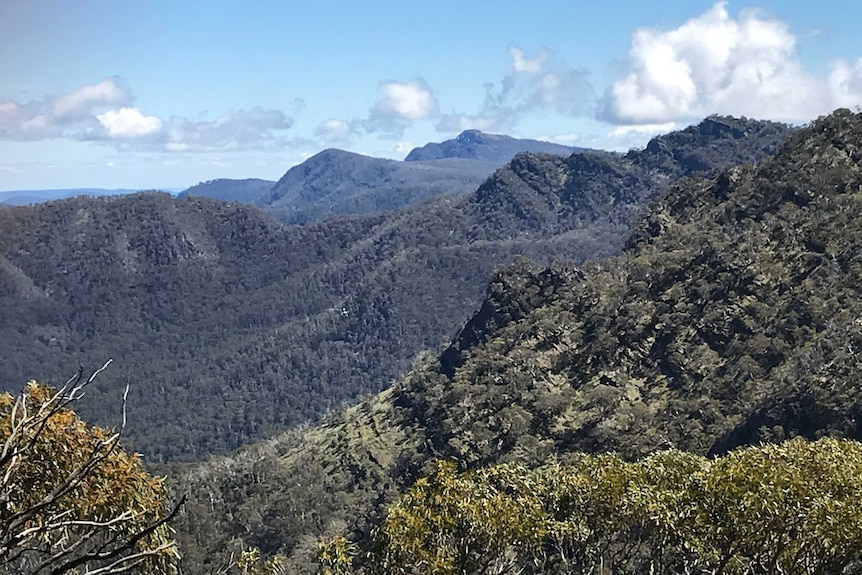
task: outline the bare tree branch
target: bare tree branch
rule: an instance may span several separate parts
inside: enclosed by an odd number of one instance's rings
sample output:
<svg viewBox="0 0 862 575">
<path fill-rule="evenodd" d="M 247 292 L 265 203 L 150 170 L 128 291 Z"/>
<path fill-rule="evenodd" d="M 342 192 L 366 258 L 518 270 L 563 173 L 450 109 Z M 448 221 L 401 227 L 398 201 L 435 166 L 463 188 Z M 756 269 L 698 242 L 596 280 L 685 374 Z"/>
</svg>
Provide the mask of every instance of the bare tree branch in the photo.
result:
<svg viewBox="0 0 862 575">
<path fill-rule="evenodd" d="M 85 394 L 88 386 L 111 364 L 110 360 L 87 377 L 82 367 L 59 389 L 53 391 L 32 381 L 16 398 L 6 395 L 0 408 L 0 572 L 58 575 L 78 572 L 82 567 L 89 575 L 112 575 L 131 571 L 156 572 L 166 569 L 177 556 L 167 525 L 177 516 L 186 500 L 185 496 L 169 510 L 165 508 L 166 492 L 161 481 L 148 475 L 135 456 L 125 453 L 119 444 L 127 423 L 126 411 L 129 385 L 123 391 L 121 425 L 118 433 L 92 428 L 77 419 L 70 407 Z"/>
</svg>

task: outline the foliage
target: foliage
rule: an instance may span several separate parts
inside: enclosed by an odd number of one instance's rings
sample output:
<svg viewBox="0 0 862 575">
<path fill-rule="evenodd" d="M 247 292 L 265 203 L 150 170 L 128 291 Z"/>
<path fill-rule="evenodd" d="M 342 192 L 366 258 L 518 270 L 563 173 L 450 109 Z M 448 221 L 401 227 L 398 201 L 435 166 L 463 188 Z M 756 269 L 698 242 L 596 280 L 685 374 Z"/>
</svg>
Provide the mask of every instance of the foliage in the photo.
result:
<svg viewBox="0 0 862 575">
<path fill-rule="evenodd" d="M 720 573 L 735 574 L 778 573 L 791 574 L 838 573 L 859 561 L 862 548 L 862 522 L 857 511 L 862 503 L 862 444 L 826 438 L 813 443 L 797 439 L 784 444 L 742 449 L 713 460 L 677 451 L 662 452 L 631 464 L 611 456 L 579 456 L 577 462 L 531 470 L 515 465 L 501 465 L 457 475 L 453 464 L 441 463 L 430 477 L 418 481 L 388 512 L 365 561 L 368 572 L 449 575 L 524 573 Z"/>
<path fill-rule="evenodd" d="M 168 513 L 164 481 L 148 474 L 136 456 L 124 452 L 119 445 L 120 434 L 81 422 L 69 406 L 79 399 L 96 374 L 86 380 L 79 374 L 58 391 L 31 380 L 18 396 L 0 395 L 0 547 L 0 571 L 7 573 L 59 574 L 86 572 L 93 574 L 126 572 L 153 573 L 172 573 L 178 554 L 167 523 L 178 513 L 179 505 Z"/>
</svg>

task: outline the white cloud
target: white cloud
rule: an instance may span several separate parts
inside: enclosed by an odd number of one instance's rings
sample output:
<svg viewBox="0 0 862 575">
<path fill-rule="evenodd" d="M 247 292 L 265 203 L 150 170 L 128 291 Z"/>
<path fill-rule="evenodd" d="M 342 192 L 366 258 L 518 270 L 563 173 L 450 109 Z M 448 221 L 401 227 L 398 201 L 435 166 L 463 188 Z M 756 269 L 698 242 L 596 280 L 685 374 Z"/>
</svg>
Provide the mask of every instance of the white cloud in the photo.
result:
<svg viewBox="0 0 862 575">
<path fill-rule="evenodd" d="M 162 126 L 161 120 L 154 116 L 145 116 L 137 108 L 122 108 L 116 111 L 109 111 L 96 116 L 100 123 L 104 127 L 109 138 L 136 138 L 151 135 L 158 132 Z"/>
<path fill-rule="evenodd" d="M 47 96 L 41 100 L 36 100 L 23 103 L 9 101 L 0 103 L 0 139 L 27 141 L 62 138 L 77 139 L 97 139 L 104 136 L 104 130 L 95 114 L 95 109 L 116 109 L 119 105 L 132 101 L 131 94 L 115 79 L 107 79 L 95 84 L 87 85 L 59 97 Z"/>
<path fill-rule="evenodd" d="M 541 53 L 532 59 L 526 57 L 524 51 L 520 48 L 514 45 L 509 47 L 508 51 L 512 61 L 512 68 L 517 73 L 538 73 L 542 71 L 547 55 L 546 53 Z"/>
<path fill-rule="evenodd" d="M 116 80 L 110 79 L 94 84 L 85 86 L 57 98 L 47 97 L 40 101 L 20 102 L 0 102 L 0 140 L 25 141 L 56 139 L 82 140 L 109 143 L 124 151 L 133 150 L 172 152 L 256 150 L 280 150 L 294 143 L 283 134 L 293 126 L 293 119 L 281 111 L 256 107 L 246 110 L 231 110 L 213 120 L 199 121 L 176 115 L 166 120 L 153 115 L 147 115 L 139 108 L 125 105 L 133 100 L 131 93 Z M 301 110 L 302 102 L 297 99 L 295 107 Z"/>
<path fill-rule="evenodd" d="M 504 130 L 510 127 L 513 123 L 510 118 L 501 113 L 493 113 L 489 111 L 485 111 L 476 115 L 472 115 L 457 113 L 443 114 L 436 124 L 436 129 L 441 132 L 458 133 L 467 130 L 478 130 L 486 132 Z"/>
<path fill-rule="evenodd" d="M 382 93 L 382 97 L 372 107 L 366 119 L 356 121 L 352 126 L 361 127 L 366 133 L 380 133 L 384 138 L 400 139 L 409 123 L 434 117 L 438 114 L 438 103 L 430 86 L 423 79 L 417 79 L 409 82 L 384 81 L 379 84 L 379 89 Z"/>
<path fill-rule="evenodd" d="M 576 145 L 583 147 L 621 152 L 626 152 L 632 149 L 642 149 L 654 137 L 668 133 L 681 128 L 680 124 L 673 122 L 668 123 L 627 125 L 617 126 L 604 132 L 588 132 L 578 139 Z"/>
<path fill-rule="evenodd" d="M 617 123 L 631 124 L 638 123 L 652 124 L 719 113 L 783 120 L 808 120 L 835 107 L 859 100 L 862 90 L 858 83 L 860 70 L 841 62 L 837 63 L 829 80 L 815 78 L 806 72 L 795 54 L 796 40 L 786 23 L 755 10 L 742 10 L 735 19 L 728 12 L 726 2 L 718 2 L 709 11 L 673 30 L 665 31 L 643 28 L 634 33 L 629 54 L 629 72 L 610 88 L 604 112 L 605 118 Z"/>
<path fill-rule="evenodd" d="M 478 129 L 486 131 L 507 131 L 514 127 L 525 116 L 535 112 L 548 111 L 570 117 L 578 117 L 586 114 L 593 100 L 593 91 L 585 71 L 574 68 L 547 49 L 542 50 L 532 57 L 528 57 L 519 46 L 509 46 L 510 69 L 498 84 L 489 83 L 485 85 L 485 99 L 479 111 L 474 114 L 455 112 L 440 115 L 436 125 L 438 131 L 451 133 L 471 129 Z"/>
<path fill-rule="evenodd" d="M 832 71 L 828 80 L 829 86 L 829 90 L 832 95 L 835 107 L 853 107 L 862 105 L 862 58 L 859 58 L 855 63 L 851 64 L 841 61 L 835 62 L 832 67 Z"/>
<path fill-rule="evenodd" d="M 78 116 L 91 113 L 93 107 L 102 106 L 121 105 L 131 101 L 131 96 L 115 79 L 106 79 L 96 84 L 84 86 L 51 102 L 51 110 L 54 116 L 60 118 L 68 116 Z"/>
<path fill-rule="evenodd" d="M 660 134 L 668 133 L 676 128 L 676 122 L 668 122 L 659 124 L 645 124 L 617 126 L 607 134 L 613 138 L 621 138 L 633 135 L 640 136 L 652 136 Z"/>
<path fill-rule="evenodd" d="M 355 137 L 359 135 L 361 128 L 361 122 L 336 119 L 329 119 L 322 122 L 315 127 L 313 134 L 319 145 L 337 145 L 349 147 L 353 141 Z"/>
<path fill-rule="evenodd" d="M 210 121 L 193 121 L 183 117 L 172 117 L 163 124 L 161 145 L 168 151 L 234 151 L 251 149 L 274 150 L 281 148 L 287 143 L 283 133 L 293 126 L 294 121 L 280 110 L 266 109 L 256 107 L 249 110 L 231 110 Z"/>
<path fill-rule="evenodd" d="M 349 122 L 342 120 L 330 119 L 320 123 L 315 129 L 313 133 L 317 136 L 322 137 L 328 136 L 341 137 L 347 136 L 351 130 L 351 126 Z"/>
<path fill-rule="evenodd" d="M 419 120 L 427 117 L 437 111 L 437 103 L 429 86 L 422 80 L 416 80 L 411 82 L 401 83 L 392 81 L 380 83 L 380 89 L 384 95 L 375 105 L 374 110 L 377 114 L 408 120 Z"/>
<path fill-rule="evenodd" d="M 565 134 L 547 135 L 543 135 L 535 136 L 534 139 L 541 141 L 551 142 L 563 145 L 568 145 L 570 146 L 581 140 L 580 134 L 574 133 L 563 133 Z"/>
</svg>

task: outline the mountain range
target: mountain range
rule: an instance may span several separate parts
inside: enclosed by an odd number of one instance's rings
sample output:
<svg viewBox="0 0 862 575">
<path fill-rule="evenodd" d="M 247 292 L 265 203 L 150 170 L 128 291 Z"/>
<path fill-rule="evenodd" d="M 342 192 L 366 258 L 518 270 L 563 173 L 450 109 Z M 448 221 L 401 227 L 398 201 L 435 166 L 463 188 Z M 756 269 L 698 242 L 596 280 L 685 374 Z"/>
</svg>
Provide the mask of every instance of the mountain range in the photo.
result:
<svg viewBox="0 0 862 575">
<path fill-rule="evenodd" d="M 552 143 L 483 133 L 477 130 L 468 130 L 453 139 L 438 143 L 431 143 L 411 151 L 403 161 L 372 157 L 336 149 L 324 150 L 287 171 L 277 183 L 260 180 L 215 180 L 201 183 L 182 192 L 181 196 L 194 195 L 251 203 L 260 207 L 281 221 L 290 224 L 301 224 L 320 220 L 332 215 L 375 213 L 394 209 L 443 194 L 458 196 L 470 192 L 494 171 L 519 153 L 532 152 L 567 156 L 578 149 Z"/>
<path fill-rule="evenodd" d="M 445 349 L 419 357 L 412 371 L 389 389 L 331 415 L 319 425 L 297 429 L 246 448 L 229 457 L 170 470 L 176 487 L 193 495 L 178 529 L 188 568 L 199 572 L 216 566 L 223 552 L 246 545 L 258 546 L 266 555 L 281 554 L 290 573 L 315 573 L 317 539 L 341 534 L 365 546 L 390 504 L 418 478 L 432 472 L 435 459 L 451 460 L 462 470 L 509 462 L 528 468 L 547 463 L 578 461 L 579 453 L 614 452 L 629 460 L 670 447 L 702 455 L 719 455 L 735 448 L 799 436 L 812 439 L 828 435 L 862 440 L 860 375 L 862 250 L 862 115 L 842 109 L 795 132 L 774 157 L 679 179 L 665 188 L 632 227 L 620 256 L 579 265 L 564 262 L 545 267 L 521 259 L 495 273 L 480 306 Z M 592 155 L 576 155 L 564 161 L 567 179 L 593 165 L 593 179 L 612 170 Z M 679 157 L 659 141 L 627 160 L 652 164 L 651 148 Z M 542 178 L 520 178 L 546 191 L 551 171 Z M 525 156 L 494 176 L 499 180 L 529 158 Z M 357 553 L 353 561 L 361 567 L 364 555 Z"/>
<path fill-rule="evenodd" d="M 682 131 L 657 138 L 644 150 L 621 154 L 583 150 L 567 157 L 521 153 L 471 193 L 457 197 L 445 195 L 383 213 L 332 218 L 302 226 L 285 226 L 253 206 L 192 196 L 176 199 L 166 194 L 146 193 L 104 198 L 78 198 L 0 211 L 0 339 L 3 343 L 2 381 L 17 382 L 33 378 L 57 384 L 81 364 L 100 365 L 110 356 L 115 360 L 111 375 L 101 378 L 81 408 L 87 418 L 106 425 L 115 422 L 125 381 L 134 382 L 129 399 L 128 444 L 151 461 L 204 458 L 308 421 L 390 385 L 422 350 L 437 348 L 477 307 L 492 270 L 521 254 L 545 264 L 552 259 L 583 260 L 617 254 L 645 205 L 677 178 L 699 171 L 765 158 L 792 132 L 782 124 L 715 117 Z"/>
</svg>

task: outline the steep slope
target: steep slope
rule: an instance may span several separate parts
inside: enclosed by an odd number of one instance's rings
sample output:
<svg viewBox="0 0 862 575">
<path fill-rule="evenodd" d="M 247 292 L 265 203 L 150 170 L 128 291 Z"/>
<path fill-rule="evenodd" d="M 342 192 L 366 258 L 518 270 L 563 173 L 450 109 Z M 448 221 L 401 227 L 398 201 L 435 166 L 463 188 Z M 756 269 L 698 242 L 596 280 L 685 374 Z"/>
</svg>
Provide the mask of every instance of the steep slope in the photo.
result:
<svg viewBox="0 0 862 575">
<path fill-rule="evenodd" d="M 116 361 L 110 376 L 101 379 L 85 417 L 103 423 L 115 422 L 123 380 L 134 382 L 130 403 L 128 435 L 132 447 L 153 459 L 202 458 L 314 418 L 361 395 L 378 391 L 407 369 L 416 352 L 438 346 L 472 313 L 494 268 L 522 254 L 540 261 L 561 257 L 577 261 L 617 254 L 641 205 L 685 170 L 672 162 L 655 169 L 639 166 L 652 152 L 630 155 L 592 153 L 564 158 L 531 154 L 519 156 L 475 192 L 462 198 L 444 198 L 385 215 L 333 219 L 305 226 L 282 226 L 252 207 L 202 198 L 174 199 L 162 193 L 107 199 L 80 199 L 2 211 L 0 218 L 0 336 L 4 360 L 0 366 L 0 381 L 19 382 L 33 377 L 54 382 L 73 372 L 81 362 L 91 366 L 113 356 Z M 777 142 L 787 131 L 779 125 L 752 123 L 754 134 L 770 133 Z M 748 140 L 724 139 L 721 146 L 746 147 Z M 760 144 L 750 152 L 753 160 L 763 155 Z"/>
<path fill-rule="evenodd" d="M 499 165 L 503 164 L 519 153 L 528 152 L 567 156 L 574 152 L 583 149 L 547 142 L 528 139 L 519 139 L 504 135 L 487 134 L 477 130 L 466 130 L 453 139 L 437 143 L 429 143 L 421 147 L 415 148 L 405 157 L 405 162 L 436 160 L 450 158 L 472 159 Z"/>
<path fill-rule="evenodd" d="M 199 183 L 179 193 L 177 197 L 184 198 L 191 195 L 207 197 L 232 202 L 243 202 L 253 204 L 260 204 L 268 195 L 275 182 L 267 180 L 253 179 L 217 179 Z"/>
<path fill-rule="evenodd" d="M 579 269 L 566 265 L 543 269 L 522 260 L 495 275 L 480 309 L 441 356 L 421 359 L 412 373 L 391 389 L 306 430 L 291 432 L 229 458 L 215 460 L 178 474 L 178 482 L 199 501 L 184 518 L 180 530 L 190 566 L 208 565 L 214 551 L 243 542 L 288 555 L 291 572 L 310 572 L 316 536 L 347 530 L 360 538 L 401 489 L 426 470 L 429 460 L 445 456 L 466 467 L 513 460 L 529 465 L 564 460 L 575 451 L 614 451 L 633 458 L 669 445 L 702 454 L 723 452 L 739 445 L 794 436 L 838 435 L 862 440 L 862 363 L 857 352 L 862 344 L 860 286 L 862 279 L 862 146 L 862 115 L 841 110 L 797 132 L 774 158 L 707 177 L 686 178 L 673 185 L 634 229 L 623 256 Z"/>
</svg>

